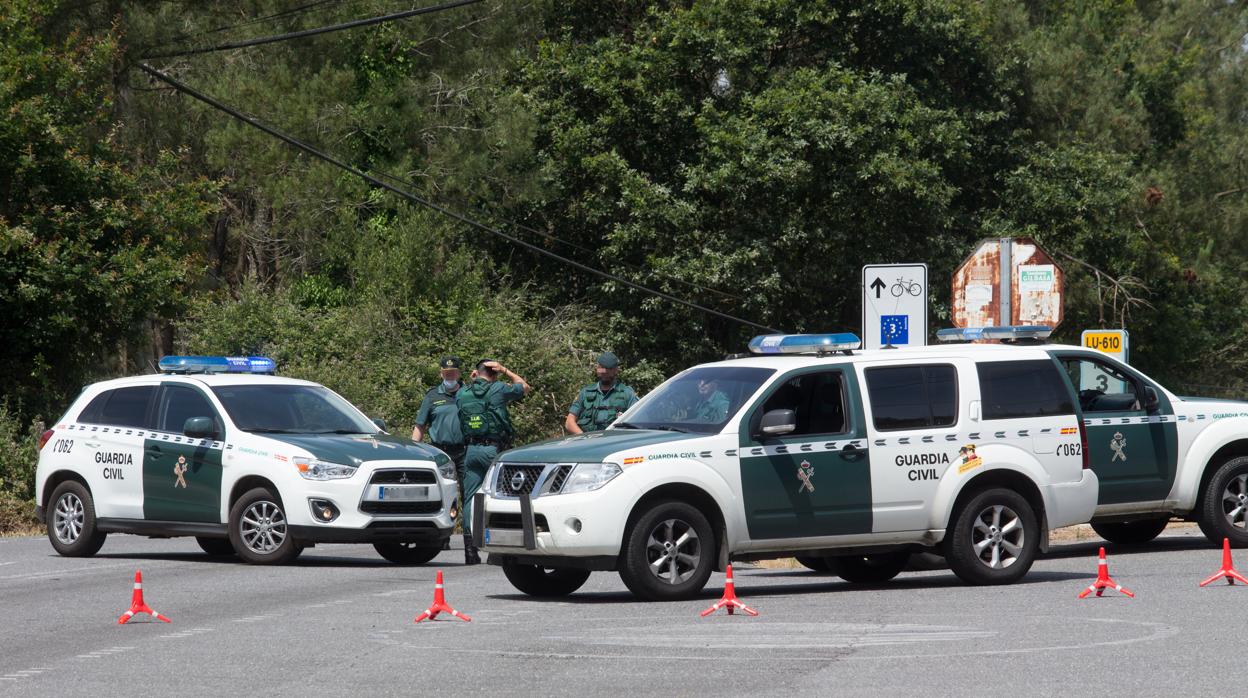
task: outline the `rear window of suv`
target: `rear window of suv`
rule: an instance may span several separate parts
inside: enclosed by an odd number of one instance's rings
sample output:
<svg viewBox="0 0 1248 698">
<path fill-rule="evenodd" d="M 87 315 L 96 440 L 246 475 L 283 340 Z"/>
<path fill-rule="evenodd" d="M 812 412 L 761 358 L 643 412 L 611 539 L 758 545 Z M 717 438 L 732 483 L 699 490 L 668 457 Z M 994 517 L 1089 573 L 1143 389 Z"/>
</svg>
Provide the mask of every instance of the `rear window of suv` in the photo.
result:
<svg viewBox="0 0 1248 698">
<path fill-rule="evenodd" d="M 977 364 L 981 395 L 983 419 L 990 420 L 1039 417 L 1074 414 L 1074 405 L 1064 378 L 1050 359 L 981 363 Z"/>
<path fill-rule="evenodd" d="M 866 369 L 865 375 L 875 429 L 880 430 L 921 429 L 952 426 L 957 420 L 957 370 L 951 365 L 922 365 L 875 368 Z"/>
<path fill-rule="evenodd" d="M 142 428 L 147 426 L 147 414 L 149 402 L 155 391 L 155 386 L 136 386 L 105 391 L 92 400 L 80 415 L 78 421 L 83 423 Z"/>
</svg>

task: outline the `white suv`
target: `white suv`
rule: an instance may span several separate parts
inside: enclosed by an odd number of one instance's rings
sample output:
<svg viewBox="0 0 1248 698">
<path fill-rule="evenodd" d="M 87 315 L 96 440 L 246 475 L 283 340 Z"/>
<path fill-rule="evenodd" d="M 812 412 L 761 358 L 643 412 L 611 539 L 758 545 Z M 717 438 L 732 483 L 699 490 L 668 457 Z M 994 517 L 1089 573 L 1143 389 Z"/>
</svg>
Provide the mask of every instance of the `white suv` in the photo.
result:
<svg viewBox="0 0 1248 698">
<path fill-rule="evenodd" d="M 1049 346 L 960 345 L 858 352 L 854 335 L 759 336 L 750 345 L 755 355 L 696 366 L 672 377 L 639 402 L 606 431 L 560 439 L 504 452 L 487 475 L 474 528 L 491 563 L 501 565 L 514 587 L 533 595 L 562 595 L 577 590 L 593 570 L 617 570 L 635 595 L 648 599 L 684 599 L 698 594 L 713 571 L 732 561 L 796 556 L 814 566 L 824 565 L 851 582 L 881 582 L 899 574 L 912 551 L 939 551 L 961 579 L 974 584 L 1009 583 L 1024 575 L 1047 542 L 1047 530 L 1091 520 L 1098 504 L 1098 477 L 1089 466 L 1088 427 L 1062 364 Z M 1034 327 L 999 331 L 1018 339 L 1047 334 Z"/>
<path fill-rule="evenodd" d="M 112 380 L 88 386 L 54 427 L 42 435 L 36 479 L 37 513 L 45 521 L 52 546 L 63 556 L 93 556 L 111 532 L 163 537 L 195 536 L 205 553 L 238 556 L 251 563 L 286 563 L 315 543 L 372 543 L 381 556 L 400 564 L 422 564 L 436 556 L 452 533 L 457 489 L 453 464 L 443 452 L 387 433 L 342 397 L 317 383 L 272 376 L 274 362 L 261 357 L 165 357 L 160 364 L 163 373 Z"/>
</svg>

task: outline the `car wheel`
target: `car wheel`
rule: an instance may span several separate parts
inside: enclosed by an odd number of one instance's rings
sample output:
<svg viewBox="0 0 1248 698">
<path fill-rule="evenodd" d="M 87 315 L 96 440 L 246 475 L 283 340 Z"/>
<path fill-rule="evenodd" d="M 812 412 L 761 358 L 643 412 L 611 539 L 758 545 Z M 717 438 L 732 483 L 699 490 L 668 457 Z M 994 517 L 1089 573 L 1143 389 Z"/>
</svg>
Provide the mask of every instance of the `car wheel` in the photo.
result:
<svg viewBox="0 0 1248 698">
<path fill-rule="evenodd" d="M 978 585 L 1006 584 L 1016 581 L 1026 574 L 1034 561 L 1038 548 L 1040 535 L 1036 516 L 1029 502 L 1015 491 L 1002 488 L 992 488 L 979 492 L 971 497 L 956 512 L 944 542 L 946 557 L 953 572 L 966 583 Z"/>
<path fill-rule="evenodd" d="M 235 503 L 230 512 L 229 527 L 230 541 L 239 556 L 247 562 L 254 564 L 284 564 L 292 561 L 303 551 L 291 536 L 280 498 L 266 488 L 256 488 L 247 492 Z"/>
<path fill-rule="evenodd" d="M 536 565 L 509 563 L 502 566 L 504 574 L 516 589 L 528 595 L 538 597 L 559 597 L 568 595 L 579 589 L 590 577 L 591 571 L 572 568 L 546 568 Z"/>
<path fill-rule="evenodd" d="M 858 584 L 877 584 L 889 581 L 895 577 L 905 568 L 910 556 L 907 552 L 862 555 L 828 558 L 829 570 L 847 582 Z"/>
<path fill-rule="evenodd" d="M 97 524 L 92 496 L 82 483 L 70 480 L 63 482 L 55 488 L 50 500 L 51 504 L 46 516 L 46 527 L 51 544 L 60 555 L 71 557 L 90 557 L 99 551 L 105 541 L 107 534 L 96 529 Z"/>
<path fill-rule="evenodd" d="M 1121 522 L 1094 523 L 1090 526 L 1099 536 L 1112 543 L 1125 545 L 1142 544 L 1153 540 L 1165 529 L 1169 522 L 1169 517 L 1163 517 Z"/>
<path fill-rule="evenodd" d="M 812 571 L 819 572 L 826 572 L 830 571 L 828 558 L 812 556 L 796 556 L 795 559 L 798 563 Z"/>
<path fill-rule="evenodd" d="M 1248 547 L 1248 457 L 1237 457 L 1226 462 L 1216 471 L 1206 486 L 1199 521 L 1200 529 L 1213 542 L 1220 545 L 1224 539 L 1228 539 L 1233 547 Z"/>
<path fill-rule="evenodd" d="M 372 545 L 380 556 L 393 563 L 403 565 L 415 565 L 424 564 L 434 559 L 443 549 L 442 544 L 430 546 L 424 546 L 413 543 L 376 543 Z"/>
<path fill-rule="evenodd" d="M 236 552 L 231 541 L 227 538 L 223 539 L 219 538 L 201 537 L 197 537 L 196 540 L 200 548 L 209 555 L 223 557 L 236 555 Z"/>
<path fill-rule="evenodd" d="M 646 600 L 665 601 L 691 599 L 702 590 L 711 574 L 716 547 L 711 526 L 701 511 L 687 503 L 669 500 L 652 504 L 634 521 L 626 536 L 620 575 L 626 586 L 638 597 Z"/>
</svg>

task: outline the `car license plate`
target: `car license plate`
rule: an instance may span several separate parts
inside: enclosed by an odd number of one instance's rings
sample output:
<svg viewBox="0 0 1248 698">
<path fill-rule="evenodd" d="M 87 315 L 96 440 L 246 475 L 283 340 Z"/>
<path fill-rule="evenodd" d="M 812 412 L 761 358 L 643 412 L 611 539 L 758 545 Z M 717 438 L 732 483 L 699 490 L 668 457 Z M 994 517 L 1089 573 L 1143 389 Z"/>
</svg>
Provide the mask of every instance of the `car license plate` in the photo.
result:
<svg viewBox="0 0 1248 698">
<path fill-rule="evenodd" d="M 377 501 L 424 501 L 429 499 L 429 486 L 378 486 L 376 496 Z"/>
<path fill-rule="evenodd" d="M 516 547 L 523 547 L 524 544 L 522 531 L 513 529 L 492 529 L 486 528 L 483 543 L 489 546 Z"/>
</svg>

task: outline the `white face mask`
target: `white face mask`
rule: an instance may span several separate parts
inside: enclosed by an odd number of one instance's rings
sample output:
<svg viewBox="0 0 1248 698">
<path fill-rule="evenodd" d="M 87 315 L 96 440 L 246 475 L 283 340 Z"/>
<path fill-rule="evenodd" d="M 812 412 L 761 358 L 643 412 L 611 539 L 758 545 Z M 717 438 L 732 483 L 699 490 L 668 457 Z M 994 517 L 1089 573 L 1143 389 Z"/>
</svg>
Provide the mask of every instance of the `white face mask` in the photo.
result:
<svg viewBox="0 0 1248 698">
<path fill-rule="evenodd" d="M 460 382 L 453 380 L 448 380 L 444 379 L 442 382 L 443 387 L 448 391 L 453 390 L 457 388 Z"/>
</svg>

